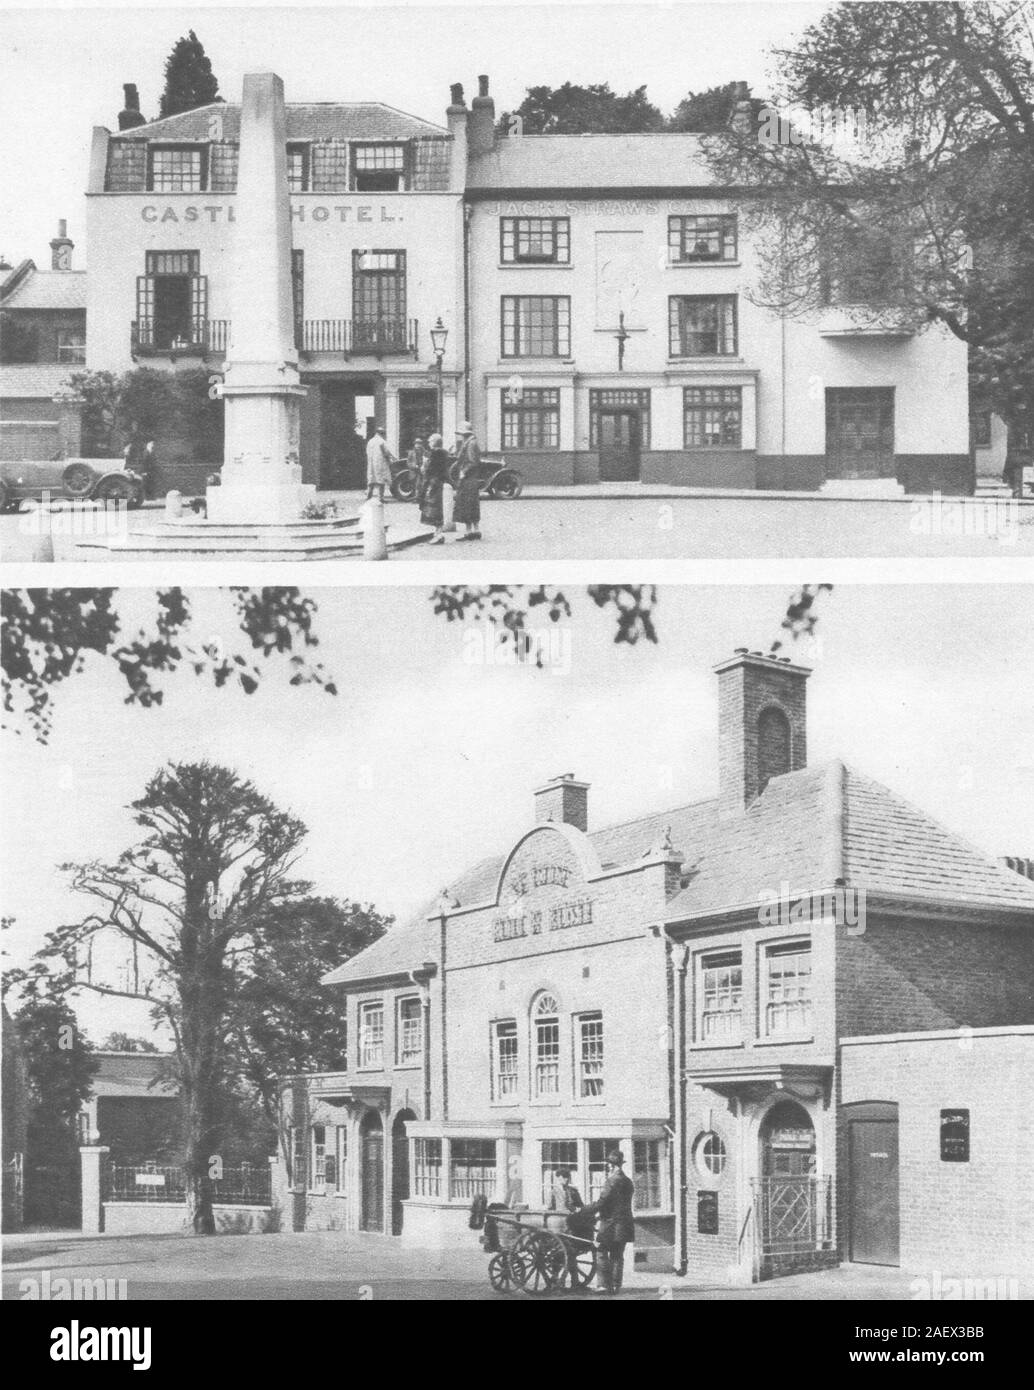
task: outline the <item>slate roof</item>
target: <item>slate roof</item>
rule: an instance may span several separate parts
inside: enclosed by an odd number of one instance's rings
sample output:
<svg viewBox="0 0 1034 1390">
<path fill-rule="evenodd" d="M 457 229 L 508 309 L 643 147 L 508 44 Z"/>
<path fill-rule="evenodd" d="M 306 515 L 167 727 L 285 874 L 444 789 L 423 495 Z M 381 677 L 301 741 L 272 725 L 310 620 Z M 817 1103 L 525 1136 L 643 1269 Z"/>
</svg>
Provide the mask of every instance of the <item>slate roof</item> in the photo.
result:
<svg viewBox="0 0 1034 1390">
<path fill-rule="evenodd" d="M 84 370 L 81 365 L 44 363 L 40 364 L 16 364 L 0 366 L 0 398 L 52 398 L 63 388 L 72 372 Z"/>
<path fill-rule="evenodd" d="M 492 152 L 471 158 L 467 180 L 469 190 L 492 190 L 544 188 L 637 188 L 713 185 L 714 176 L 704 156 L 699 134 L 659 133 L 635 135 L 565 135 L 512 137 L 498 140 Z"/>
<path fill-rule="evenodd" d="M 285 104 L 287 135 L 288 140 L 307 140 L 333 138 L 353 140 L 398 140 L 422 136 L 447 136 L 445 128 L 378 102 Z M 129 139 L 210 141 L 209 122 L 212 113 L 220 114 L 223 123 L 222 140 L 233 141 L 239 140 L 240 106 L 228 103 L 214 103 L 177 115 L 155 120 L 129 130 L 111 132 L 115 138 Z"/>
<path fill-rule="evenodd" d="M 86 271 L 41 271 L 33 267 L 2 300 L 2 309 L 35 310 L 81 310 L 86 311 Z"/>
<path fill-rule="evenodd" d="M 932 905 L 957 905 L 983 911 L 1025 911 L 1034 929 L 1034 882 L 999 864 L 892 791 L 837 761 L 774 778 L 742 816 L 721 821 L 717 797 L 594 832 L 589 835 L 604 867 L 628 865 L 645 856 L 668 831 L 672 845 L 682 854 L 686 886 L 668 904 L 667 919 L 672 922 L 758 905 L 761 892 L 779 892 L 786 882 L 791 897 L 832 887 L 838 878 L 870 895 L 900 897 Z M 357 982 L 416 969 L 428 959 L 433 940 L 427 917 L 437 909 L 435 898 L 408 922 L 395 926 L 378 942 L 323 978 L 324 984 Z M 505 857 L 483 860 L 449 887 L 450 894 L 465 908 L 490 899 Z"/>
<path fill-rule="evenodd" d="M 96 1055 L 98 1068 L 91 1081 L 91 1094 L 96 1097 L 163 1097 L 177 1094 L 180 1086 L 169 1072 L 173 1054 L 100 1051 Z"/>
</svg>

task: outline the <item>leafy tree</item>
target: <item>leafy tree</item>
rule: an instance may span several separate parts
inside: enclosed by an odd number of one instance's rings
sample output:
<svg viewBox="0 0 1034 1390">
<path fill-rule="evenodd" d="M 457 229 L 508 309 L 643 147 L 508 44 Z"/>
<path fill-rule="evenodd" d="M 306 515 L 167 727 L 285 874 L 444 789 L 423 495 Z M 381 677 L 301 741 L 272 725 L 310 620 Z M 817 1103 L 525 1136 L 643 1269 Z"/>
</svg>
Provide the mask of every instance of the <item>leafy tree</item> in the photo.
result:
<svg viewBox="0 0 1034 1390">
<path fill-rule="evenodd" d="M 101 1050 L 151 1054 L 157 1054 L 160 1050 L 153 1041 L 133 1037 L 125 1033 L 116 1031 L 110 1034 L 101 1045 Z"/>
<path fill-rule="evenodd" d="M 66 997 L 78 989 L 151 1003 L 153 1018 L 173 1033 L 184 1130 L 183 1143 L 188 1213 L 196 1234 L 213 1234 L 212 1191 L 213 1160 L 222 1157 L 227 1115 L 226 1078 L 230 1071 L 226 1026 L 237 1010 L 237 995 L 261 949 L 274 907 L 305 890 L 289 880 L 306 832 L 305 826 L 227 768 L 204 763 L 170 765 L 156 773 L 130 808 L 141 835 L 113 862 L 92 861 L 61 866 L 71 875 L 71 887 L 91 900 L 94 909 L 80 921 L 50 931 L 30 968 L 11 971 L 8 978 L 32 1000 Z M 100 935 L 119 939 L 131 954 L 132 968 L 116 981 L 95 978 L 88 964 L 92 942 Z"/>
<path fill-rule="evenodd" d="M 640 133 L 663 130 L 664 120 L 661 111 L 646 98 L 646 85 L 623 95 L 614 93 L 607 83 L 583 86 L 567 82 L 555 89 L 545 86 L 529 87 L 524 99 L 513 114 L 523 122 L 523 134 Z M 500 133 L 507 134 L 510 127 L 511 113 L 504 113 L 499 122 Z"/>
<path fill-rule="evenodd" d="M 255 951 L 240 963 L 240 980 L 227 1022 L 227 1040 L 235 1083 L 243 1093 L 255 1095 L 270 1129 L 277 1133 L 285 1161 L 289 1161 L 288 1130 L 290 1118 L 282 1108 L 280 1083 L 284 1078 L 314 1071 L 344 1070 L 347 1064 L 346 1016 L 340 996 L 320 984 L 324 975 L 371 944 L 387 930 L 392 920 L 365 906 L 324 897 L 301 896 L 275 903 L 254 923 Z"/>
<path fill-rule="evenodd" d="M 110 371 L 84 371 L 71 372 L 66 383 L 67 388 L 81 399 L 82 441 L 84 457 L 113 457 L 118 451 L 118 419 L 121 391 L 118 377 Z"/>
<path fill-rule="evenodd" d="M 764 266 L 756 297 L 790 315 L 809 315 L 830 301 L 850 304 L 854 315 L 913 332 L 937 322 L 968 345 L 975 384 L 1011 427 L 1034 421 L 1034 33 L 1030 0 L 1013 3 L 840 3 L 806 32 L 795 48 L 781 52 L 781 89 L 773 106 L 785 119 L 710 137 L 707 150 L 720 181 L 757 189 L 744 210 L 760 241 Z"/>
<path fill-rule="evenodd" d="M 320 643 L 313 627 L 317 604 L 293 588 L 231 589 L 238 627 L 251 646 L 251 657 L 227 650 L 219 639 L 188 642 L 192 621 L 191 603 L 180 588 L 157 590 L 153 628 L 125 636 L 114 602 L 117 589 L 67 589 L 4 590 L 0 597 L 3 625 L 0 641 L 4 712 L 17 723 L 24 721 L 42 744 L 50 737 L 54 688 L 83 670 L 89 652 L 113 659 L 129 686 L 125 702 L 150 707 L 164 702 L 159 677 L 187 663 L 197 675 L 210 677 L 217 689 L 231 683 L 250 695 L 258 687 L 262 672 L 255 656 L 267 659 L 277 653 L 287 658 L 292 686 L 311 682 L 334 696 L 338 690 L 321 664 L 312 664 L 305 653 Z"/>
<path fill-rule="evenodd" d="M 732 119 L 740 94 L 741 84 L 735 80 L 697 93 L 690 92 L 678 105 L 666 122 L 666 129 L 672 132 L 713 132 L 725 130 Z M 766 104 L 759 98 L 751 97 L 748 87 L 745 95 L 755 116 Z"/>
<path fill-rule="evenodd" d="M 67 1002 L 60 998 L 44 996 L 25 999 L 14 1017 L 26 1066 L 29 1096 L 26 1142 L 28 1159 L 25 1175 L 25 1207 L 28 1220 L 64 1224 L 75 1220 L 75 1198 L 79 1175 L 77 1117 L 91 1091 L 97 1062 Z M 16 972 L 10 972 L 4 984 L 7 990 Z"/>
<path fill-rule="evenodd" d="M 221 100 L 218 94 L 218 82 L 212 71 L 212 65 L 194 31 L 190 30 L 187 36 L 178 39 L 165 63 L 165 84 L 160 103 L 160 116 L 164 118 Z"/>
</svg>

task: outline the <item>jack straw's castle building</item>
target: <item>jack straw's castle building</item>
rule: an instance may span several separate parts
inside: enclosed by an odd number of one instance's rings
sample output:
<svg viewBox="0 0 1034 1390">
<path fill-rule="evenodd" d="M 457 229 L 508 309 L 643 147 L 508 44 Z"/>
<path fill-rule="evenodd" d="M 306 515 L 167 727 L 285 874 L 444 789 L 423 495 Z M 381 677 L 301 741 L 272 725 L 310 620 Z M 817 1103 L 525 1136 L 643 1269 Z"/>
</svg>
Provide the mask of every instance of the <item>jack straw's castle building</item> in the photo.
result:
<svg viewBox="0 0 1034 1390">
<path fill-rule="evenodd" d="M 826 307 L 809 323 L 785 318 L 752 302 L 758 260 L 733 190 L 717 186 L 697 134 L 539 136 L 499 132 L 486 77 L 469 107 L 456 84 L 441 127 L 377 103 L 287 104 L 285 132 L 291 211 L 295 330 L 302 371 L 301 458 L 305 481 L 324 487 L 356 486 L 364 475 L 354 421 L 384 420 L 389 445 L 399 454 L 435 424 L 439 383 L 430 330 L 440 319 L 449 332 L 441 368 L 444 432 L 450 439 L 460 415 L 472 418 L 484 449 L 503 453 L 535 483 L 623 481 L 721 488 L 971 493 L 966 347 L 939 326 L 911 335 L 872 312 L 874 272 L 863 265 L 829 270 Z M 124 370 L 133 365 L 220 368 L 230 329 L 227 289 L 234 239 L 239 107 L 222 103 L 145 123 L 131 85 L 117 131 L 94 129 L 88 197 L 90 367 Z"/>
<path fill-rule="evenodd" d="M 380 1230 L 422 1247 L 468 1242 L 467 1212 L 473 1197 L 541 1207 L 556 1167 L 569 1167 L 587 1201 L 601 1190 L 607 1150 L 622 1147 L 636 1188 L 636 1264 L 742 1282 L 845 1260 L 993 1276 L 1024 1271 L 1034 1248 L 1034 1208 L 1029 1181 L 1034 1154 L 1034 872 L 1029 861 L 992 862 L 894 793 L 838 761 L 811 767 L 806 760 L 805 667 L 742 650 L 717 666 L 720 781 L 716 797 L 606 829 L 592 826 L 587 785 L 566 774 L 534 792 L 534 821 L 518 840 L 465 874 L 424 910 L 325 978 L 348 1014 L 349 1054 L 334 1073 L 292 1079 L 286 1099 L 294 1120 L 291 1167 L 279 1167 L 280 1200 L 298 1227 Z"/>
</svg>

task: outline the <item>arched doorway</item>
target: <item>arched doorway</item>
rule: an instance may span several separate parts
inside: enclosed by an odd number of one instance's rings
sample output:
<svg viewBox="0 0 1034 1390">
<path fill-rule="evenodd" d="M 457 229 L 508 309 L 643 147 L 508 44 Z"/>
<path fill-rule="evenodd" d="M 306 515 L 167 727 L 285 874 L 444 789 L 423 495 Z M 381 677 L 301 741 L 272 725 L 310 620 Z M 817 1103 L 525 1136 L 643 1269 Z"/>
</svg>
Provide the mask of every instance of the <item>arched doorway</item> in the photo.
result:
<svg viewBox="0 0 1034 1390">
<path fill-rule="evenodd" d="M 366 1112 L 360 1124 L 361 1181 L 362 1185 L 360 1227 L 365 1231 L 384 1232 L 384 1138 L 382 1117 L 379 1112 L 371 1109 Z"/>
<path fill-rule="evenodd" d="M 396 1116 L 392 1129 L 392 1235 L 400 1235 L 403 1229 L 404 1209 L 403 1204 L 410 1194 L 409 1142 L 406 1133 L 406 1124 L 418 1118 L 413 1111 L 407 1109 L 402 1111 Z"/>
<path fill-rule="evenodd" d="M 804 1107 L 794 1101 L 784 1100 L 773 1106 L 764 1118 L 760 1131 L 760 1165 L 758 1221 L 764 1259 L 788 1268 L 785 1262 L 795 1256 L 825 1248 L 830 1228 L 830 1190 L 828 1180 L 816 1177 L 816 1135 L 811 1119 Z"/>
</svg>

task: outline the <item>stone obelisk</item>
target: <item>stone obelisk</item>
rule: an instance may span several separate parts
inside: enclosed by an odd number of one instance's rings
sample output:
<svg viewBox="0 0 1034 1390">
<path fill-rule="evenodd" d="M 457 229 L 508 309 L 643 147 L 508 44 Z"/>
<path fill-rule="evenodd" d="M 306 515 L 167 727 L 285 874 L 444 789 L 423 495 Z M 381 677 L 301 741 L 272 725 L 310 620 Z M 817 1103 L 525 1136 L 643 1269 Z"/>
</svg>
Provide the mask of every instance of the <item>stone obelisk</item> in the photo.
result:
<svg viewBox="0 0 1034 1390">
<path fill-rule="evenodd" d="M 234 248 L 230 299 L 231 325 L 222 392 L 225 403 L 225 438 L 221 485 L 207 489 L 208 521 L 256 525 L 298 522 L 306 502 L 315 495 L 315 487 L 302 484 L 299 457 L 299 402 L 306 389 L 300 385 L 295 341 L 291 271 L 291 224 L 286 162 L 286 121 L 282 80 L 273 73 L 255 73 L 244 76 L 241 112 Z"/>
</svg>

